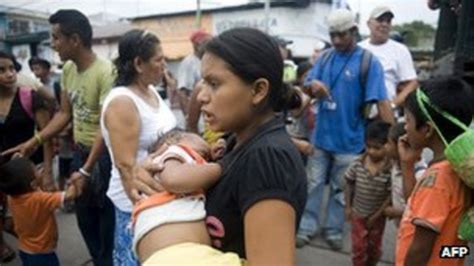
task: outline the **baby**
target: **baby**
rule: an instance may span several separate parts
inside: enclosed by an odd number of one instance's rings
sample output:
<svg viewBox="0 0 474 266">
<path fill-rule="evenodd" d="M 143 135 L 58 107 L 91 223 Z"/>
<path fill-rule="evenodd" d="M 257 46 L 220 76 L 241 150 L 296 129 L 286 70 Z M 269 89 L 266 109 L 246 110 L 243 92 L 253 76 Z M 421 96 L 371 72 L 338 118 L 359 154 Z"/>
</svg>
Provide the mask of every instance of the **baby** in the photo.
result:
<svg viewBox="0 0 474 266">
<path fill-rule="evenodd" d="M 134 235 L 133 248 L 141 263 L 147 265 L 241 265 L 239 257 L 235 254 L 229 253 L 224 253 L 212 248 L 205 221 L 204 195 L 203 190 L 216 182 L 220 176 L 222 169 L 218 163 L 207 163 L 206 160 L 214 159 L 223 153 L 225 148 L 221 140 L 213 149 L 201 138 L 195 134 L 173 130 L 162 137 L 155 150 L 165 150 L 160 155 L 153 159 L 153 163 L 162 165 L 162 170 L 156 177 L 164 187 L 172 187 L 175 193 L 161 192 L 153 195 L 137 203 L 134 208 L 132 216 Z M 186 183 L 186 188 L 180 188 L 180 183 Z M 194 192 L 188 193 L 190 188 L 194 188 Z"/>
</svg>

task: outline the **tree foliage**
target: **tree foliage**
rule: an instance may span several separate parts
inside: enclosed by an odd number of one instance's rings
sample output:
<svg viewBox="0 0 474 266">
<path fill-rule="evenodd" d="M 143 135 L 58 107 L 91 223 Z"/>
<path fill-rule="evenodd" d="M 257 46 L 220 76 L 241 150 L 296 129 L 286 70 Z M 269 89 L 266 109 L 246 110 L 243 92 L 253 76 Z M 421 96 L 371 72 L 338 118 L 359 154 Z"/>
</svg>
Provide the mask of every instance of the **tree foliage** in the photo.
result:
<svg viewBox="0 0 474 266">
<path fill-rule="evenodd" d="M 433 39 L 436 31 L 435 28 L 431 25 L 419 20 L 416 20 L 409 23 L 405 23 L 400 25 L 394 25 L 393 28 L 394 31 L 397 31 L 403 35 L 405 39 L 405 43 L 410 47 L 414 47 L 418 46 L 420 40 L 425 39 Z"/>
</svg>

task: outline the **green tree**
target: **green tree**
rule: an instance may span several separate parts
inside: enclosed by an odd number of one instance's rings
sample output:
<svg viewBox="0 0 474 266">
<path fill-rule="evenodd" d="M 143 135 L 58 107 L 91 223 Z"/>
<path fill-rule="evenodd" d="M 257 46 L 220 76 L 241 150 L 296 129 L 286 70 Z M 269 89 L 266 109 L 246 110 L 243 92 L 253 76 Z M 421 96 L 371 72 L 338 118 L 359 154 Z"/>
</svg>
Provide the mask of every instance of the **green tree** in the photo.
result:
<svg viewBox="0 0 474 266">
<path fill-rule="evenodd" d="M 397 31 L 404 35 L 406 45 L 410 47 L 414 47 L 418 46 L 420 40 L 425 39 L 434 39 L 435 34 L 436 30 L 433 26 L 422 21 L 416 20 L 409 23 L 405 23 L 400 25 L 394 25 L 393 28 L 394 31 Z"/>
</svg>

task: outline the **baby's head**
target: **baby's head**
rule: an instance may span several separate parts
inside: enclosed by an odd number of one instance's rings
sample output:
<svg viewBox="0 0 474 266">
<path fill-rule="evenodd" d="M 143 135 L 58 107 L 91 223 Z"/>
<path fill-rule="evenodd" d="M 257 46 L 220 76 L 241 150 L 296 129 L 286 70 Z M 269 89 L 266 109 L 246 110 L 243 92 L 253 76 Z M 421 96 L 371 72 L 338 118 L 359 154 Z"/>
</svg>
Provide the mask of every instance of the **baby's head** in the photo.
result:
<svg viewBox="0 0 474 266">
<path fill-rule="evenodd" d="M 33 191 L 33 183 L 35 180 L 37 175 L 34 164 L 28 159 L 24 157 L 18 157 L 12 159 L 5 163 L 0 166 L 0 191 L 8 195 L 13 196 L 24 194 L 28 192 Z"/>
<path fill-rule="evenodd" d="M 209 144 L 202 138 L 198 135 L 194 133 L 186 132 L 180 129 L 173 129 L 161 136 L 159 140 L 153 147 L 152 152 L 156 152 L 164 145 L 173 145 L 182 144 L 187 146 L 191 148 L 198 153 L 207 161 L 211 159 L 211 148 Z"/>
</svg>

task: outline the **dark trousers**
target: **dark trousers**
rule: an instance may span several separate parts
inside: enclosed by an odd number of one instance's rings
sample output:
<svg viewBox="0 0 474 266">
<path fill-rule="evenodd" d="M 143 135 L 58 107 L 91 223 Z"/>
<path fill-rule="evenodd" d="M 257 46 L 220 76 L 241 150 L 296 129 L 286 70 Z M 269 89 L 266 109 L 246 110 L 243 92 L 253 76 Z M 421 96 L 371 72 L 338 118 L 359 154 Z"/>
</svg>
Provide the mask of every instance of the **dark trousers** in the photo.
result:
<svg viewBox="0 0 474 266">
<path fill-rule="evenodd" d="M 91 172 L 91 177 L 87 179 L 86 185 L 82 195 L 76 199 L 75 203 L 77 223 L 93 261 L 95 266 L 113 266 L 112 258 L 114 237 L 115 219 L 114 206 L 110 199 L 106 196 L 106 193 L 110 179 L 111 161 L 108 153 L 105 149 Z M 81 167 L 89 155 L 89 148 L 79 144 L 75 148 L 72 166 L 72 170 L 75 171 Z"/>
<path fill-rule="evenodd" d="M 55 252 L 48 253 L 44 254 L 32 254 L 26 253 L 20 250 L 19 253 L 20 258 L 23 266 L 60 266 L 59 261 L 57 256 Z"/>
</svg>

